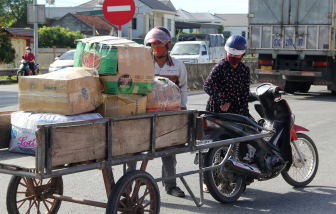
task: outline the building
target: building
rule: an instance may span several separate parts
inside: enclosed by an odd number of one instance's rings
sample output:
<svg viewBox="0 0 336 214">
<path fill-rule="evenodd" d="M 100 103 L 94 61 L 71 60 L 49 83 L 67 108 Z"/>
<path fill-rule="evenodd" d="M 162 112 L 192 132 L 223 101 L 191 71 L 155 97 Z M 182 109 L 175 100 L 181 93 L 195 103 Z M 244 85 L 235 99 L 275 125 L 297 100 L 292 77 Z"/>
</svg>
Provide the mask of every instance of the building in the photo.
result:
<svg viewBox="0 0 336 214">
<path fill-rule="evenodd" d="M 34 45 L 34 29 L 14 28 L 10 28 L 4 27 L 1 30 L 2 32 L 6 32 L 9 36 L 12 46 L 15 50 L 15 58 L 14 63 L 15 65 L 19 65 L 22 58 L 22 56 L 24 56 L 26 52 L 26 47 L 29 46 L 32 48 L 32 53 L 33 51 Z"/>
<path fill-rule="evenodd" d="M 177 17 L 175 18 L 176 22 L 176 28 L 179 29 L 183 29 L 183 32 L 188 33 L 192 33 L 198 31 L 199 33 L 210 34 L 217 34 L 218 32 L 218 28 L 220 28 L 222 23 L 226 20 L 216 16 L 209 13 L 191 13 L 181 9 L 177 11 Z"/>
<path fill-rule="evenodd" d="M 216 14 L 214 15 L 227 21 L 223 22 L 222 23 L 224 27 L 224 36 L 228 38 L 229 36 L 237 34 L 242 36 L 247 39 L 248 33 L 248 21 L 247 14 Z"/>
<path fill-rule="evenodd" d="M 127 24 L 122 26 L 122 37 L 129 37 L 131 32 L 133 38 L 144 38 L 147 33 L 151 29 L 156 26 L 163 26 L 170 30 L 173 36 L 175 36 L 175 17 L 176 13 L 175 10 L 157 0 L 134 0 L 136 7 L 134 18 L 132 20 L 131 24 Z M 103 13 L 101 9 L 100 10 L 94 9 L 96 10 L 90 10 L 86 11 L 78 12 L 78 14 L 87 15 L 92 15 L 97 16 L 104 17 Z M 98 4 L 98 0 L 93 0 L 79 6 L 91 7 L 92 8 Z"/>
<path fill-rule="evenodd" d="M 84 34 L 88 36 L 105 35 L 110 35 L 117 36 L 117 28 L 101 18 L 102 17 L 94 16 L 84 15 L 68 13 L 64 16 L 49 26 L 60 26 L 65 28 L 69 28 L 70 31 L 80 31 Z"/>
</svg>

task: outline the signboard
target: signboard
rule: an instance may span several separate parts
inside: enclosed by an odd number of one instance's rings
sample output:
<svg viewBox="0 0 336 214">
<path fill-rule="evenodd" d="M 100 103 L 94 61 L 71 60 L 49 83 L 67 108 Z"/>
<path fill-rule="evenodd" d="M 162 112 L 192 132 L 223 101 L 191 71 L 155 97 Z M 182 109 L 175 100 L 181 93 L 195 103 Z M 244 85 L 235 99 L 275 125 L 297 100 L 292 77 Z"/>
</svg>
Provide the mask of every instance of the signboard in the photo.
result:
<svg viewBox="0 0 336 214">
<path fill-rule="evenodd" d="M 45 24 L 46 20 L 45 19 L 45 5 L 37 5 L 37 23 L 40 24 Z M 34 24 L 34 12 L 33 5 L 27 5 L 27 20 L 28 24 Z"/>
<path fill-rule="evenodd" d="M 113 24 L 118 26 L 118 30 L 120 31 L 122 25 L 126 24 L 130 21 L 131 21 L 135 13 L 135 5 L 134 0 L 105 0 L 103 4 L 103 13 L 106 20 Z"/>
</svg>

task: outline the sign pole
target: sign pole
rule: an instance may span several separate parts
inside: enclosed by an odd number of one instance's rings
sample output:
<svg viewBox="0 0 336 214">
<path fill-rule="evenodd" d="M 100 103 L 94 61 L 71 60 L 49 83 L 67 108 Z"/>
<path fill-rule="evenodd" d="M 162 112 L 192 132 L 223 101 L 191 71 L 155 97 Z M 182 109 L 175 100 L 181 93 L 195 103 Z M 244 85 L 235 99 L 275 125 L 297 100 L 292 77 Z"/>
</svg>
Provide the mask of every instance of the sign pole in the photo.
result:
<svg viewBox="0 0 336 214">
<path fill-rule="evenodd" d="M 34 45 L 33 50 L 35 57 L 35 62 L 37 65 L 38 61 L 38 28 L 37 21 L 38 23 L 37 17 L 38 15 L 37 0 L 33 0 L 33 4 L 34 20 Z"/>
<path fill-rule="evenodd" d="M 118 25 L 118 37 L 122 37 L 122 26 L 120 25 Z"/>
</svg>

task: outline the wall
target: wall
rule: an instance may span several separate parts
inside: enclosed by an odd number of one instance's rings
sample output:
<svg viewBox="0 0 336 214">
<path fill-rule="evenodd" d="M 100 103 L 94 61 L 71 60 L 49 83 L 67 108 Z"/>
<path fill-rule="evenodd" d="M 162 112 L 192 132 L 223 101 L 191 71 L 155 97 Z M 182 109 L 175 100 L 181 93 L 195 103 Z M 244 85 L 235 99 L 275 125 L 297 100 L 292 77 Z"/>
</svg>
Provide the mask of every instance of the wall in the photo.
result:
<svg viewBox="0 0 336 214">
<path fill-rule="evenodd" d="M 247 38 L 248 32 L 248 27 L 238 27 L 224 26 L 224 31 L 230 31 L 231 33 L 231 35 L 236 35 L 234 34 L 241 35 L 242 35 L 242 31 L 245 31 L 245 38 Z"/>
<path fill-rule="evenodd" d="M 208 64 L 185 64 L 187 70 L 188 80 L 188 91 L 192 91 L 203 90 L 203 85 L 210 72 L 211 72 L 213 68 L 216 64 L 214 63 L 210 63 Z M 257 66 L 257 61 L 253 60 L 254 61 L 244 61 L 245 65 L 249 66 L 250 70 L 250 79 L 251 83 L 257 83 L 257 76 L 254 72 L 254 71 Z"/>
<path fill-rule="evenodd" d="M 56 57 L 66 52 L 71 49 L 63 48 L 56 48 L 55 51 L 55 55 L 54 53 L 54 49 L 52 48 L 39 48 L 38 50 L 38 54 L 40 67 L 49 67 L 50 64 L 54 61 L 55 57 Z"/>
<path fill-rule="evenodd" d="M 25 47 L 26 49 L 26 39 L 11 39 L 11 42 L 12 46 L 15 50 L 15 54 L 14 67 L 19 67 L 20 62 L 22 58 L 22 56 L 24 56 L 26 52 Z"/>
</svg>

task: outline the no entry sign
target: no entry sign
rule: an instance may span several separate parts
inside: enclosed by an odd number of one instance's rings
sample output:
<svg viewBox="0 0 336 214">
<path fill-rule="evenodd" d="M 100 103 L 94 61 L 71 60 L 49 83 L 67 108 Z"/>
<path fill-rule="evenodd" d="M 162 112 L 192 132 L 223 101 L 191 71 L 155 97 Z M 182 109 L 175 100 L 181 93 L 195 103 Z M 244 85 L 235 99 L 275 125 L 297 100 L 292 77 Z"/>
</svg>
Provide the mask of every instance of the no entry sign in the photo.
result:
<svg viewBox="0 0 336 214">
<path fill-rule="evenodd" d="M 103 4 L 103 13 L 105 18 L 111 23 L 118 26 L 119 30 L 121 30 L 121 26 L 128 23 L 130 21 L 131 21 L 134 15 L 135 11 L 135 5 L 134 0 L 105 0 Z"/>
</svg>

